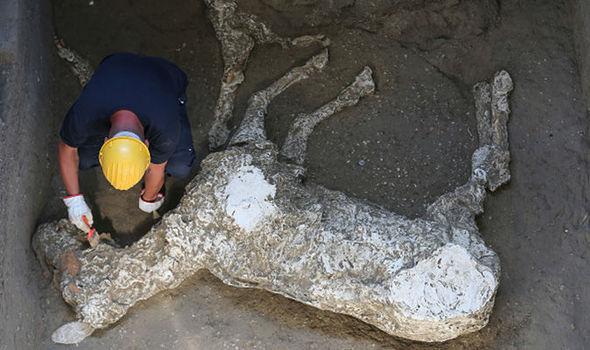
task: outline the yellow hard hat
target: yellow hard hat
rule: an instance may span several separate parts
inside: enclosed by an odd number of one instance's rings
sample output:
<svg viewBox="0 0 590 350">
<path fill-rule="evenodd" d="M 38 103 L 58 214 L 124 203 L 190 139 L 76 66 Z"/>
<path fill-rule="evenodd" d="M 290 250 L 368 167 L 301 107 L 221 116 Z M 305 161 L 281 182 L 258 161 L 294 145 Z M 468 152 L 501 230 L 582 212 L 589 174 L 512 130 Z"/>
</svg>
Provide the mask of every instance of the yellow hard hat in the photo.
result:
<svg viewBox="0 0 590 350">
<path fill-rule="evenodd" d="M 140 181 L 148 167 L 150 162 L 150 154 L 146 145 L 141 141 L 133 137 L 114 135 L 116 136 L 106 141 L 101 148 L 99 154 L 99 161 L 106 179 L 117 189 L 122 190 L 127 190 L 132 187 Z"/>
</svg>

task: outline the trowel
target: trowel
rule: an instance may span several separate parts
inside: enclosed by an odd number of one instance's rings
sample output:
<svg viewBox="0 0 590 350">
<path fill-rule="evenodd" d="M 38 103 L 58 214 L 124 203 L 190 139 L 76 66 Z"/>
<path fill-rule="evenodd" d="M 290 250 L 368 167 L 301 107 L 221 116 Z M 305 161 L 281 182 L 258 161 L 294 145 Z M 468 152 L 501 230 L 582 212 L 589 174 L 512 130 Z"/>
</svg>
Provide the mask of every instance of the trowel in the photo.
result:
<svg viewBox="0 0 590 350">
<path fill-rule="evenodd" d="M 94 248 L 98 245 L 100 239 L 100 235 L 97 232 L 95 228 L 91 227 L 85 215 L 83 215 L 82 218 L 85 224 L 88 226 L 89 230 L 87 235 L 87 239 L 91 247 Z"/>
</svg>

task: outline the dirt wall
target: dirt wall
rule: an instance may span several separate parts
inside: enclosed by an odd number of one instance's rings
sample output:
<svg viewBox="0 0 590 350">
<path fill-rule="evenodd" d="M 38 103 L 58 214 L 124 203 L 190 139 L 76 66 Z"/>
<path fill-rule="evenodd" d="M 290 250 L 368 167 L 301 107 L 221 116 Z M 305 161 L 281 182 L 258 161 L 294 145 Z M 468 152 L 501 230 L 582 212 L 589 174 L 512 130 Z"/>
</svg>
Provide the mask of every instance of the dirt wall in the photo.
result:
<svg viewBox="0 0 590 350">
<path fill-rule="evenodd" d="M 571 7 L 574 32 L 574 36 L 576 47 L 578 69 L 579 69 L 581 83 L 587 110 L 590 110 L 590 2 L 583 0 L 572 0 Z"/>
<path fill-rule="evenodd" d="M 47 130 L 54 130 L 55 121 L 52 112 L 52 89 L 55 84 L 55 79 L 51 72 L 56 59 L 51 47 L 51 18 L 49 1 L 21 0 L 5 0 L 0 3 L 0 179 L 2 186 L 0 197 L 0 349 L 34 349 L 40 342 L 38 330 L 42 324 L 43 311 L 40 301 L 39 285 L 48 283 L 42 278 L 30 246 L 30 239 L 43 204 L 48 196 L 48 173 L 56 171 L 53 167 L 54 148 L 49 146 L 55 139 L 55 134 Z"/>
</svg>

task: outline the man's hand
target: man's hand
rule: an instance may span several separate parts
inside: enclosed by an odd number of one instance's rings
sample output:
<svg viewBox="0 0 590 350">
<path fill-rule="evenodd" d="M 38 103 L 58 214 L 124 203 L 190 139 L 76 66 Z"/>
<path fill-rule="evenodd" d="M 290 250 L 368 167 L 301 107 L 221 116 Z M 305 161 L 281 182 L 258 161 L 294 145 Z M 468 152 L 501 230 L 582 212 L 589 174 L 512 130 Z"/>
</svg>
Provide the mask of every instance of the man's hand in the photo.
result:
<svg viewBox="0 0 590 350">
<path fill-rule="evenodd" d="M 150 213 L 157 210 L 158 209 L 162 206 L 165 196 L 160 193 L 157 194 L 155 199 L 151 201 L 148 201 L 143 198 L 145 191 L 144 189 L 140 194 L 139 199 L 139 209 L 147 213 Z"/>
<path fill-rule="evenodd" d="M 90 230 L 90 228 L 93 224 L 93 217 L 90 209 L 87 205 L 82 194 L 65 197 L 64 196 L 63 200 L 68 209 L 68 216 L 70 221 L 79 229 L 86 233 Z M 87 225 L 84 221 L 83 216 L 85 216 L 88 223 Z"/>
</svg>

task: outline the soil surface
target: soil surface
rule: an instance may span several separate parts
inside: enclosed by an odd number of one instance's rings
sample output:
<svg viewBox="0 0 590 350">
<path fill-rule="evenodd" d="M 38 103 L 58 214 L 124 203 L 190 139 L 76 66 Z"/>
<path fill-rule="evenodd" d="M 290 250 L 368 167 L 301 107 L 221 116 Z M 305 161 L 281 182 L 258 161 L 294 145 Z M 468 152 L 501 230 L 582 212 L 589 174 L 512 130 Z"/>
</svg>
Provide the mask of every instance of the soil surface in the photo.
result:
<svg viewBox="0 0 590 350">
<path fill-rule="evenodd" d="M 287 36 L 324 33 L 331 39 L 330 62 L 326 70 L 284 92 L 270 106 L 266 125 L 269 138 L 280 145 L 294 116 L 299 112 L 310 111 L 334 97 L 366 65 L 373 67 L 377 93 L 318 125 L 308 144 L 307 180 L 371 201 L 405 216 L 419 217 L 431 200 L 465 182 L 470 173 L 470 157 L 477 144 L 471 85 L 491 78 L 496 70 L 505 69 L 511 74 L 516 87 L 511 97 L 512 116 L 509 123 L 512 181 L 486 199 L 486 211 L 478 220 L 484 240 L 500 255 L 503 272 L 495 307 L 488 326 L 480 331 L 440 344 L 430 345 L 397 339 L 350 317 L 318 310 L 264 291 L 228 287 L 204 270 L 175 290 L 163 293 L 132 308 L 126 317 L 108 329 L 98 331 L 81 345 L 86 349 L 219 349 L 223 348 L 326 349 L 394 348 L 399 349 L 584 349 L 590 342 L 590 295 L 587 291 L 590 272 L 590 151 L 588 113 L 582 101 L 568 8 L 560 1 L 443 1 L 438 5 L 407 6 L 380 2 L 330 2 L 333 7 L 281 6 L 281 1 L 242 1 L 242 9 L 258 15 L 278 33 Z M 199 160 L 208 154 L 207 141 L 222 72 L 219 47 L 202 2 L 197 0 L 145 1 L 96 0 L 92 1 L 54 0 L 54 19 L 57 35 L 96 66 L 104 56 L 114 52 L 126 51 L 163 57 L 178 64 L 189 76 L 188 111 Z M 153 225 L 153 218 L 137 209 L 138 187 L 122 193 L 109 187 L 99 169 L 81 172 L 81 186 L 94 212 L 96 228 L 101 232 L 113 232 L 119 244 L 130 244 Z M 275 45 L 257 46 L 248 63 L 245 84 L 240 88 L 232 125 L 238 124 L 248 96 L 272 82 L 290 67 L 303 62 L 320 48 L 284 50 Z M 48 281 L 46 285 L 44 349 L 68 348 L 51 343 L 50 334 L 74 316 Z M 75 77 L 61 68 L 61 103 L 56 118 L 62 118 L 81 90 Z M 52 178 L 56 192 L 47 205 L 42 221 L 67 216 L 59 198 L 62 186 L 58 173 Z M 177 204 L 187 180 L 167 179 L 167 210 Z"/>
</svg>

